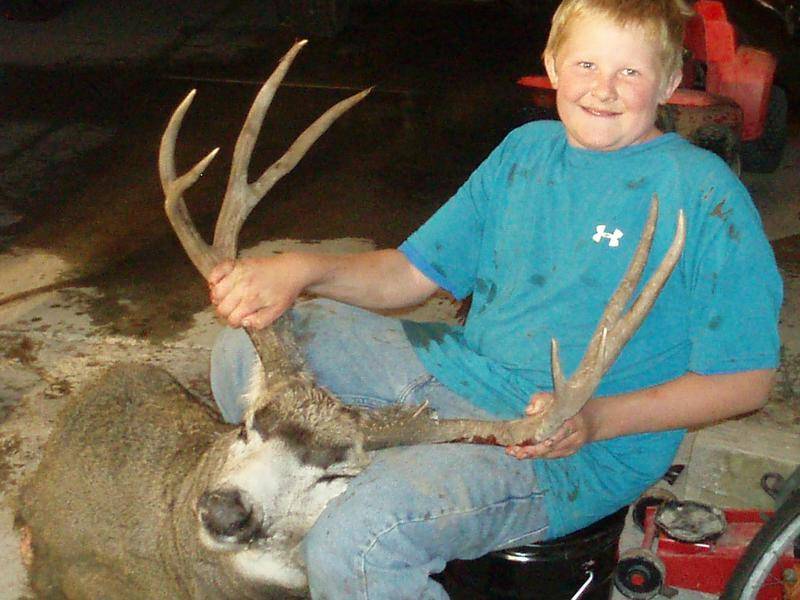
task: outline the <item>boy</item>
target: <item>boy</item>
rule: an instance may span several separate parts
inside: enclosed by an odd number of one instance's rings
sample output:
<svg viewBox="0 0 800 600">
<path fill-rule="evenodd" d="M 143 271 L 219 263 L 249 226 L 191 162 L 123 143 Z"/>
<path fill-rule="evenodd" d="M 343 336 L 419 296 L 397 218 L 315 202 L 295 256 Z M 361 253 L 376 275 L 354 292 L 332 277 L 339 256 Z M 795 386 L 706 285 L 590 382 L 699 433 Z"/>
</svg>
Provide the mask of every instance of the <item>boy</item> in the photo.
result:
<svg viewBox="0 0 800 600">
<path fill-rule="evenodd" d="M 555 14 L 543 61 L 556 91 L 560 122 L 533 122 L 511 133 L 451 199 L 398 249 L 340 257 L 296 253 L 222 264 L 211 274 L 212 300 L 231 326 L 265 326 L 290 307 L 303 290 L 367 309 L 415 305 L 443 287 L 459 298 L 474 295 L 465 327 L 399 322 L 336 303 L 312 302 L 295 309 L 295 324 L 316 379 L 344 401 L 365 404 L 427 401 L 441 417 L 508 418 L 539 410 L 550 391 L 549 339 L 558 338 L 566 374 L 575 368 L 605 304 L 629 262 L 654 192 L 660 197 L 660 216 L 649 269 L 663 256 L 673 234 L 677 211 L 685 210 L 688 226 L 685 252 L 652 311 L 585 407 L 542 444 L 505 449 L 457 444 L 406 448 L 378 453 L 369 467 L 329 504 L 305 540 L 310 589 L 314 598 L 447 598 L 442 588 L 428 577 L 454 558 L 475 558 L 492 550 L 560 536 L 585 526 L 631 502 L 667 470 L 686 429 L 754 410 L 765 403 L 778 359 L 777 317 L 781 301 L 781 283 L 757 214 L 743 186 L 718 158 L 654 127 L 657 105 L 667 100 L 680 81 L 683 24 L 690 11 L 682 0 L 565 0 Z M 240 419 L 239 399 L 252 356 L 241 335 L 227 331 L 212 354 L 212 387 L 226 419 Z"/>
</svg>

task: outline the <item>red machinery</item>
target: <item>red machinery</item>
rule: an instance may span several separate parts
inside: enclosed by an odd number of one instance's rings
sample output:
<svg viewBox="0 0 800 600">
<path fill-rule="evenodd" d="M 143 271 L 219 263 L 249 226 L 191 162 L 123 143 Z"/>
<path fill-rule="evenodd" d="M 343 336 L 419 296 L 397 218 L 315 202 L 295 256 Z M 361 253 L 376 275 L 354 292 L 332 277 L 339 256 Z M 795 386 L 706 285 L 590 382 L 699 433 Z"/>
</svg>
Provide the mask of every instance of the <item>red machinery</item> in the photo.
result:
<svg viewBox="0 0 800 600">
<path fill-rule="evenodd" d="M 718 153 L 738 172 L 740 167 L 750 171 L 771 172 L 778 167 L 786 140 L 787 99 L 783 90 L 773 85 L 777 59 L 769 52 L 737 43 L 735 28 L 728 20 L 723 2 L 715 0 L 699 0 L 693 5 L 696 15 L 688 22 L 684 43 L 686 54 L 683 81 L 665 106 L 661 107 L 658 124 L 663 131 L 676 131 L 694 143 Z M 548 110 L 555 107 L 554 93 L 547 76 L 526 76 L 517 82 L 531 91 L 534 105 Z"/>
<path fill-rule="evenodd" d="M 620 557 L 615 575 L 615 585 L 626 597 L 641 599 L 653 598 L 660 594 L 669 596 L 672 586 L 712 594 L 721 593 L 750 541 L 763 525 L 765 514 L 755 510 L 738 510 L 730 509 L 723 511 L 725 525 L 720 536 L 710 541 L 689 542 L 676 539 L 663 531 L 656 523 L 659 506 L 650 505 L 646 509 L 644 520 L 644 537 L 641 547 L 623 552 Z M 786 569 L 792 569 L 800 573 L 800 563 L 788 549 L 777 561 L 768 580 L 758 594 L 757 600 L 794 600 L 800 597 L 800 588 L 793 588 L 784 575 Z"/>
</svg>

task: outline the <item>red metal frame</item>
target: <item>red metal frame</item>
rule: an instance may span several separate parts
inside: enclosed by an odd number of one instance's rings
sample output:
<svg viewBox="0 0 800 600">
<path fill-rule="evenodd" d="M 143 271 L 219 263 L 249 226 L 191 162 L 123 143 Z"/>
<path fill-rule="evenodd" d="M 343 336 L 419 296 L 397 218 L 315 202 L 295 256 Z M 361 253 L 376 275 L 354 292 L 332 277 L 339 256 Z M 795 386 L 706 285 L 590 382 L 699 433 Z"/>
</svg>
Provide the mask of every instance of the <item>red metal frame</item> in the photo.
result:
<svg viewBox="0 0 800 600">
<path fill-rule="evenodd" d="M 724 4 L 717 0 L 698 0 L 693 6 L 696 14 L 687 24 L 684 46 L 691 54 L 684 71 L 687 84 L 691 84 L 696 62 L 706 64 L 705 91 L 734 100 L 741 108 L 743 112 L 741 139 L 745 141 L 757 139 L 762 135 L 777 63 L 776 58 L 769 52 L 748 46 L 737 44 L 736 32 L 728 19 Z"/>
<path fill-rule="evenodd" d="M 663 562 L 666 568 L 666 585 L 712 594 L 721 593 L 748 544 L 763 524 L 765 513 L 754 510 L 728 509 L 724 511 L 727 522 L 727 530 L 714 542 L 690 543 L 675 540 L 657 528 L 654 522 L 657 506 L 649 506 L 646 511 L 644 524 L 645 536 L 641 546 L 655 553 Z M 781 575 L 784 569 L 797 567 L 798 563 L 789 549 L 777 562 L 771 573 L 770 579 L 757 596 L 757 600 L 782 600 L 785 596 Z"/>
</svg>

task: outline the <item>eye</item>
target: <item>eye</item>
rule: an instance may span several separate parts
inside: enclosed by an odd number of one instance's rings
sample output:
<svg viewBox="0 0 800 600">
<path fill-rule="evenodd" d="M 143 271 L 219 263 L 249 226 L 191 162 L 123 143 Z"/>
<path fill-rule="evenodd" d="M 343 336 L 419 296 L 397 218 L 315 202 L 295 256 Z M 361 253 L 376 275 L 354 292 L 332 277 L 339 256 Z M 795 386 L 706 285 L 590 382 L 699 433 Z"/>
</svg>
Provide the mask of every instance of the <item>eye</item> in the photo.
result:
<svg viewBox="0 0 800 600">
<path fill-rule="evenodd" d="M 632 68 L 626 68 L 622 70 L 623 75 L 630 77 L 637 76 L 641 73 L 637 70 Z"/>
<path fill-rule="evenodd" d="M 248 442 L 248 431 L 246 426 L 242 425 L 239 430 L 238 436 L 238 440 L 239 439 L 246 443 Z"/>
<path fill-rule="evenodd" d="M 587 70 L 591 69 L 594 65 L 595 64 L 589 61 L 579 61 L 577 64 L 579 68 Z"/>
</svg>

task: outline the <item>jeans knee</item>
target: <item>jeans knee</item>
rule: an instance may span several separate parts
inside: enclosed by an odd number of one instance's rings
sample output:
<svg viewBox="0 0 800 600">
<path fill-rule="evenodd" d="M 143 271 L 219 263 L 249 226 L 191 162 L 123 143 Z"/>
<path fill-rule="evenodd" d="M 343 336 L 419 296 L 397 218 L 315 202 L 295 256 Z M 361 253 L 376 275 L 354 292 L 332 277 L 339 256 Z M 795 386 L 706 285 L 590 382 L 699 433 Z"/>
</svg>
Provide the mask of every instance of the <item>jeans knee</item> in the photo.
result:
<svg viewBox="0 0 800 600">
<path fill-rule="evenodd" d="M 306 535 L 304 541 L 304 552 L 309 583 L 312 594 L 318 591 L 337 589 L 343 594 L 334 597 L 363 598 L 363 592 L 355 588 L 360 588 L 359 561 L 363 554 L 363 545 L 357 541 L 357 523 L 342 524 L 340 519 L 332 518 L 321 518 Z"/>
<path fill-rule="evenodd" d="M 238 329 L 224 328 L 218 335 L 212 347 L 210 361 L 210 381 L 213 397 L 218 406 L 223 417 L 228 422 L 239 422 L 242 418 L 244 407 L 242 400 L 242 396 L 246 391 L 249 384 L 252 367 L 256 358 L 256 353 L 249 338 L 244 330 Z"/>
</svg>

